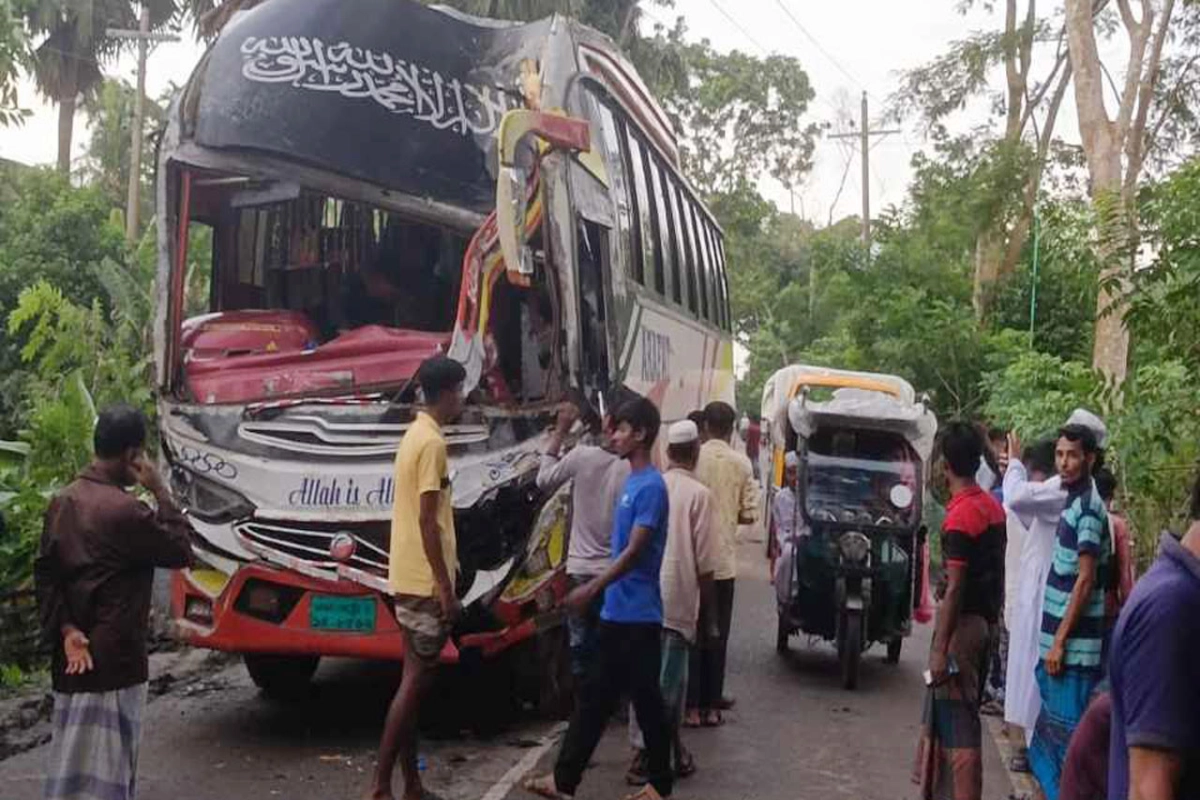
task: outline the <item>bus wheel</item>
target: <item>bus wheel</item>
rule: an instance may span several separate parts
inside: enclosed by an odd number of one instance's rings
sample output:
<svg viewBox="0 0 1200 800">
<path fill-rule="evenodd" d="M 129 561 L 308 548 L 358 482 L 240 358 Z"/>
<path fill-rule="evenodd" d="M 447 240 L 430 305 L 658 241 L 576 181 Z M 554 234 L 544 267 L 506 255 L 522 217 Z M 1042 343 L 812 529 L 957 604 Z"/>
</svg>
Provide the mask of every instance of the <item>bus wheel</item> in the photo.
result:
<svg viewBox="0 0 1200 800">
<path fill-rule="evenodd" d="M 320 660 L 319 656 L 292 656 L 253 654 L 244 654 L 243 659 L 251 678 L 257 687 L 269 698 L 279 700 L 291 700 L 304 696 L 309 687 L 311 679 L 316 670 Z"/>
</svg>

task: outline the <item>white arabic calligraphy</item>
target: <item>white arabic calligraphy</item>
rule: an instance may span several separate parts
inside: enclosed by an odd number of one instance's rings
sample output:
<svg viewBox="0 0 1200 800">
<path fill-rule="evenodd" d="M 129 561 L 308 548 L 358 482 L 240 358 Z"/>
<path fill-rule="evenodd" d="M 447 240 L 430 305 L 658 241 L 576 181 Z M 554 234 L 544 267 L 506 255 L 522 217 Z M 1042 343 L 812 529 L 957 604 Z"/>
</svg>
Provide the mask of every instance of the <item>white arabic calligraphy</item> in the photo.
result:
<svg viewBox="0 0 1200 800">
<path fill-rule="evenodd" d="M 244 78 L 261 83 L 289 83 L 297 88 L 336 92 L 347 98 L 370 98 L 392 113 L 408 115 L 428 123 L 438 130 L 451 130 L 460 134 L 487 135 L 495 130 L 503 114 L 513 105 L 504 93 L 491 87 L 479 87 L 453 79 L 448 80 L 434 70 L 384 53 L 353 46 L 344 41 L 327 45 L 318 38 L 300 37 L 248 37 L 241 46 Z"/>
</svg>

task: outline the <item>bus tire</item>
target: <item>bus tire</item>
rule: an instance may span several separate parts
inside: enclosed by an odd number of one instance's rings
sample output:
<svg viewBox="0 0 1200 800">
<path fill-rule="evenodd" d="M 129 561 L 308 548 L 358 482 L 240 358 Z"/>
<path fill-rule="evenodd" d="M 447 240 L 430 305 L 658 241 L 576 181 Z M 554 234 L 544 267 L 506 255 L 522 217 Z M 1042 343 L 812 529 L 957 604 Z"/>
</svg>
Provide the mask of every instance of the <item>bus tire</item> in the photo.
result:
<svg viewBox="0 0 1200 800">
<path fill-rule="evenodd" d="M 784 618 L 781 614 L 778 618 L 777 629 L 776 652 L 781 655 L 786 655 L 789 650 L 789 630 Z"/>
<path fill-rule="evenodd" d="M 293 700 L 304 696 L 308 691 L 312 677 L 316 670 L 320 660 L 320 656 L 290 656 L 267 654 L 244 654 L 243 659 L 248 672 L 252 680 L 265 696 L 275 700 Z"/>
</svg>

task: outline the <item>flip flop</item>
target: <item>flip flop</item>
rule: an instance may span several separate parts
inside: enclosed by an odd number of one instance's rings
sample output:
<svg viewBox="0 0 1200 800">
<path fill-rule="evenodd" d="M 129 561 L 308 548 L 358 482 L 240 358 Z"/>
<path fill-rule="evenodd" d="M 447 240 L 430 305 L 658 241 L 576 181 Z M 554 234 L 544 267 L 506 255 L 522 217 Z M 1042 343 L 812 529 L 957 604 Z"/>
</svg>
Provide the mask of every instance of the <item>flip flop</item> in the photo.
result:
<svg viewBox="0 0 1200 800">
<path fill-rule="evenodd" d="M 719 710 L 711 710 L 704 718 L 701 726 L 710 728 L 723 726 L 725 724 L 725 720 L 722 714 Z"/>
<path fill-rule="evenodd" d="M 703 727 L 703 720 L 698 709 L 687 712 L 683 724 L 684 728 L 694 728 L 692 729 Z"/>
<path fill-rule="evenodd" d="M 653 786 L 648 784 L 637 792 L 626 796 L 624 800 L 663 800 L 662 796 L 655 790 Z"/>
<path fill-rule="evenodd" d="M 549 800 L 572 800 L 572 796 L 558 791 L 554 778 L 551 774 L 523 779 L 520 787 L 526 791 Z"/>
</svg>

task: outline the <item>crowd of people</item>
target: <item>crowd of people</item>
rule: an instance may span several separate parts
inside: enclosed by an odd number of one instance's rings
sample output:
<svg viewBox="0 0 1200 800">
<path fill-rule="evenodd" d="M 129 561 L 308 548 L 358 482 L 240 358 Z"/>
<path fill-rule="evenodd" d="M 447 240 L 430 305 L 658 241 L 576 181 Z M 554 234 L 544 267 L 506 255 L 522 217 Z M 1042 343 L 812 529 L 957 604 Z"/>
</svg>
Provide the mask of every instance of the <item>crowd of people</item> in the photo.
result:
<svg viewBox="0 0 1200 800">
<path fill-rule="evenodd" d="M 1115 478 L 1103 465 L 1107 431 L 1097 416 L 1080 409 L 1049 439 L 1024 447 L 1016 436 L 951 421 L 939 433 L 938 454 L 951 496 L 940 535 L 945 579 L 925 678 L 927 688 L 915 776 L 924 798 L 981 799 L 983 782 L 982 713 L 998 712 L 1023 747 L 1010 768 L 1031 771 L 1045 800 L 1187 800 L 1200 795 L 1200 479 L 1192 489 L 1191 526 L 1181 539 L 1164 532 L 1156 561 L 1135 585 L 1128 526 L 1114 509 Z M 714 402 L 665 428 L 665 447 L 656 446 L 663 424 L 652 401 L 630 394 L 603 417 L 582 401 L 562 405 L 541 457 L 536 483 L 549 493 L 570 480 L 573 506 L 567 563 L 570 659 L 578 696 L 552 773 L 529 778 L 522 787 L 541 798 L 573 797 L 601 736 L 623 699 L 631 702 L 629 739 L 635 755 L 626 776 L 638 800 L 663 798 L 698 768 L 680 728 L 720 726 L 733 702 L 723 687 L 736 577 L 738 527 L 756 522 L 759 488 L 750 459 L 732 446 L 737 414 L 727 403 Z M 192 529 L 145 455 L 146 419 L 133 408 L 118 406 L 101 412 L 94 433 L 95 462 L 51 501 L 34 573 L 43 626 L 53 654 L 54 724 L 45 798 L 133 797 L 147 678 L 146 633 L 153 569 L 188 566 Z M 404 800 L 427 798 L 417 760 L 417 717 L 461 607 L 456 593 L 457 551 L 444 427 L 461 415 L 465 374 L 461 364 L 439 355 L 423 363 L 416 376 L 424 402 L 396 451 L 389 584 L 405 645 L 404 677 L 388 710 L 370 797 L 392 799 L 394 767 L 401 769 Z M 773 497 L 777 521 L 791 519 L 798 459 L 790 453 L 784 462 L 785 486 Z M 137 483 L 155 497 L 151 508 L 126 490 Z"/>
<path fill-rule="evenodd" d="M 1024 448 L 1016 436 L 952 421 L 939 433 L 939 451 L 951 496 L 941 534 L 946 589 L 939 605 L 926 678 L 928 688 L 914 779 L 922 786 L 922 797 L 967 800 L 982 797 L 982 713 L 1002 713 L 1008 732 L 1021 746 L 1009 768 L 1032 774 L 1044 800 L 1183 800 L 1200 796 L 1200 590 L 1200 479 L 1194 487 L 1190 530 L 1180 539 L 1164 532 L 1155 564 L 1136 585 L 1127 524 L 1113 508 L 1116 479 L 1103 463 L 1108 430 L 1091 412 L 1076 410 L 1053 437 Z"/>
</svg>

